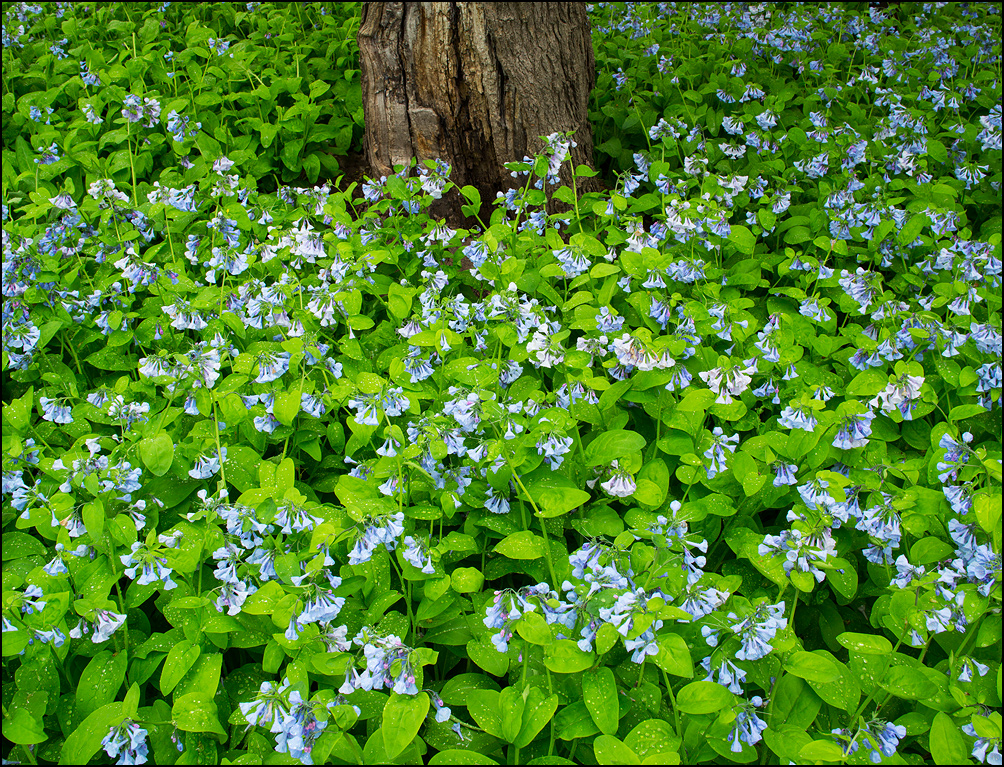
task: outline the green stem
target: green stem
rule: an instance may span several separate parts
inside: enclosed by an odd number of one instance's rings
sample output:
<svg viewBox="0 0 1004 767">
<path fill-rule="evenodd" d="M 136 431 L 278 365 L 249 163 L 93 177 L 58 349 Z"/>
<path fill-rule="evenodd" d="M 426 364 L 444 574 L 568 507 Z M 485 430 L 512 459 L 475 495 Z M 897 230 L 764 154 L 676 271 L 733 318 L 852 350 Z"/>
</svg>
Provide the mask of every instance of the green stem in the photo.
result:
<svg viewBox="0 0 1004 767">
<path fill-rule="evenodd" d="M 875 687 L 848 720 L 848 728 L 852 726 L 854 722 L 856 722 L 867 706 L 874 698 L 881 688 L 876 683 Z M 902 643 L 903 638 L 901 635 L 889 656 L 894 656 L 896 652 Z M 904 622 L 903 633 L 904 637 L 909 629 L 909 625 Z"/>
<path fill-rule="evenodd" d="M 507 455 L 506 460 L 513 472 L 513 476 L 516 482 L 529 501 L 535 512 L 535 516 L 539 519 L 545 545 L 545 554 L 552 584 L 557 585 L 557 579 L 553 567 L 549 537 L 546 528 L 545 520 L 531 495 L 523 484 L 519 476 L 515 471 L 510 462 Z"/>
<path fill-rule="evenodd" d="M 219 433 L 219 417 L 217 411 L 217 405 L 214 397 L 212 405 L 213 409 L 214 427 L 215 439 L 221 466 L 220 467 L 220 487 L 226 488 L 225 469 L 225 461 L 222 454 L 222 448 Z"/>
<path fill-rule="evenodd" d="M 686 763 L 687 759 L 686 750 L 680 716 L 671 683 L 665 670 L 661 671 L 672 706 L 676 729 L 677 734 L 680 739 L 680 751 L 681 763 Z"/>
<path fill-rule="evenodd" d="M 137 198 L 137 188 L 136 175 L 134 161 L 134 154 L 132 148 L 130 123 L 127 119 L 126 125 L 127 129 L 127 148 L 129 153 L 129 157 L 132 181 L 132 188 L 133 208 L 138 207 Z"/>
<path fill-rule="evenodd" d="M 417 637 L 417 630 L 411 604 L 410 593 L 410 589 L 404 578 L 403 573 L 395 560 L 394 553 L 389 553 L 389 559 L 393 568 L 399 579 L 405 598 L 410 627 L 411 627 L 412 638 Z"/>
</svg>

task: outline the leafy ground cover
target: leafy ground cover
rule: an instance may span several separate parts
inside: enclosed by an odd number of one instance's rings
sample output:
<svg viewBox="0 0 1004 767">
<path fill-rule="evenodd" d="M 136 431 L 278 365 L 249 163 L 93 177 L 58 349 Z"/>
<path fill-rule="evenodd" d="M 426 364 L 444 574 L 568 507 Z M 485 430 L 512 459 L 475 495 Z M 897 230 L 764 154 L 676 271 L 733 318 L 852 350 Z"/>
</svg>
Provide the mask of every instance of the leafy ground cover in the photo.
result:
<svg viewBox="0 0 1004 767">
<path fill-rule="evenodd" d="M 885 11 L 842 5 L 603 5 L 592 8 L 599 78 L 593 110 L 599 166 L 618 177 L 615 191 L 585 195 L 552 184 L 573 139 L 554 134 L 538 158 L 511 158 L 514 183 L 476 231 L 455 230 L 422 212 L 446 193 L 481 209 L 476 190 L 452 186 L 447 165 L 402 168 L 394 177 L 338 185 L 338 156 L 357 148 L 361 135 L 354 7 L 331 4 L 16 4 L 3 9 L 3 758 L 26 762 L 535 764 L 738 763 L 1000 763 L 1001 719 L 1001 24 L 996 5 L 901 4 Z M 551 194 L 573 211 L 547 216 Z"/>
</svg>

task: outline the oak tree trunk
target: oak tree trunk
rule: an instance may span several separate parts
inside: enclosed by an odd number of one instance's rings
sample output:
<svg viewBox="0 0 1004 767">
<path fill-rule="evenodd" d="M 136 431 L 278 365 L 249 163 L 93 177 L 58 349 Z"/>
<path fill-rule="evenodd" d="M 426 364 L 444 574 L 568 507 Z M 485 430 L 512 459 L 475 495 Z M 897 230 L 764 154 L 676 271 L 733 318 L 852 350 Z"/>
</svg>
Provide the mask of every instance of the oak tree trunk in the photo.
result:
<svg viewBox="0 0 1004 767">
<path fill-rule="evenodd" d="M 481 192 L 483 220 L 498 192 L 526 183 L 512 178 L 502 164 L 532 156 L 544 146 L 540 137 L 559 131 L 574 130 L 573 167 L 582 164 L 593 167 L 593 144 L 588 118 L 588 99 L 595 80 L 594 57 L 585 3 L 557 2 L 365 2 L 358 38 L 365 122 L 365 153 L 372 175 L 390 175 L 395 165 L 441 159 L 452 164 L 451 180 L 459 186 L 472 185 Z M 459 222 L 459 202 L 443 200 L 431 211 Z M 596 182 L 579 178 L 579 187 L 591 188 Z M 566 163 L 561 180 L 571 181 Z"/>
</svg>

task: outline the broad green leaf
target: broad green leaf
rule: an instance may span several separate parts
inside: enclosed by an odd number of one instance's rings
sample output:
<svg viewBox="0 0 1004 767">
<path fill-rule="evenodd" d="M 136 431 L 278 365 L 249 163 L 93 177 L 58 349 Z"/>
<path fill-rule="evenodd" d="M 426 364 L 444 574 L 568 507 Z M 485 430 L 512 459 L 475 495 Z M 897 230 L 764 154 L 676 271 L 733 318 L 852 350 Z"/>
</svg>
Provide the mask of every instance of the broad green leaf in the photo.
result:
<svg viewBox="0 0 1004 767">
<path fill-rule="evenodd" d="M 520 730 L 527 701 L 518 688 L 513 686 L 503 688 L 500 692 L 498 703 L 498 709 L 501 721 L 503 739 L 512 744 L 517 738 Z"/>
<path fill-rule="evenodd" d="M 516 631 L 522 638 L 532 644 L 540 646 L 544 646 L 552 641 L 552 634 L 550 628 L 543 617 L 537 612 L 525 613 L 522 618 L 516 622 Z"/>
<path fill-rule="evenodd" d="M 124 653 L 113 654 L 105 649 L 93 657 L 82 673 L 77 687 L 75 699 L 77 713 L 81 721 L 103 706 L 114 701 L 125 679 L 127 663 L 127 659 Z"/>
<path fill-rule="evenodd" d="M 788 672 L 808 681 L 824 683 L 832 682 L 840 678 L 839 669 L 829 660 L 809 652 L 794 652 L 785 663 L 785 668 Z"/>
<path fill-rule="evenodd" d="M 937 688 L 920 669 L 904 666 L 895 666 L 889 669 L 884 680 L 880 681 L 880 686 L 887 691 L 898 697 L 909 700 L 921 700 L 934 697 L 937 693 Z"/>
<path fill-rule="evenodd" d="M 528 746 L 553 717 L 557 709 L 559 700 L 557 695 L 545 696 L 544 692 L 538 687 L 530 687 L 523 713 L 520 730 L 513 744 L 520 748 L 524 748 Z"/>
<path fill-rule="evenodd" d="M 428 765 L 497 765 L 498 762 L 478 752 L 462 749 L 448 749 L 438 752 L 429 759 Z"/>
<path fill-rule="evenodd" d="M 543 538 L 529 531 L 524 530 L 511 534 L 497 544 L 494 551 L 511 559 L 524 560 L 536 559 L 543 556 L 545 552 L 545 546 Z"/>
<path fill-rule="evenodd" d="M 728 237 L 729 240 L 734 243 L 739 251 L 745 255 L 752 256 L 754 252 L 756 244 L 756 237 L 747 227 L 740 225 L 732 225 Z"/>
<path fill-rule="evenodd" d="M 384 708 L 382 726 L 384 745 L 388 758 L 393 759 L 401 753 L 414 739 L 422 725 L 430 706 L 428 693 L 420 692 L 414 696 L 392 693 Z"/>
<path fill-rule="evenodd" d="M 888 375 L 871 370 L 867 370 L 858 374 L 846 385 L 845 390 L 846 394 L 850 396 L 861 397 L 870 397 L 875 395 L 880 391 L 884 389 L 888 382 Z"/>
<path fill-rule="evenodd" d="M 876 634 L 866 634 L 850 632 L 844 632 L 837 637 L 837 642 L 847 649 L 863 654 L 876 655 L 888 655 L 892 653 L 893 648 L 891 643 L 886 638 Z"/>
<path fill-rule="evenodd" d="M 669 723 L 661 719 L 647 719 L 637 724 L 624 739 L 625 745 L 635 751 L 644 763 L 646 759 L 656 754 L 674 754 L 678 749 L 681 742 L 680 738 Z M 679 763 L 679 758 L 673 761 L 662 761 L 659 763 Z"/>
<path fill-rule="evenodd" d="M 177 697 L 172 708 L 172 719 L 179 729 L 188 732 L 209 732 L 224 736 L 227 734 L 218 721 L 217 707 L 212 697 L 200 692 L 196 692 Z"/>
<path fill-rule="evenodd" d="M 498 652 L 486 636 L 479 639 L 471 640 L 466 643 L 466 648 L 469 658 L 478 666 L 494 676 L 501 677 L 505 675 L 509 665 L 509 659 L 508 655 Z"/>
<path fill-rule="evenodd" d="M 283 391 L 276 394 L 273 406 L 273 413 L 276 419 L 283 425 L 290 426 L 300 411 L 301 403 L 301 391 L 298 387 L 288 391 Z"/>
<path fill-rule="evenodd" d="M 564 674 L 577 673 L 591 667 L 595 661 L 595 654 L 582 651 L 575 642 L 569 639 L 560 639 L 545 647 L 544 664 L 552 672 Z"/>
<path fill-rule="evenodd" d="M 641 759 L 634 751 L 614 736 L 604 734 L 597 737 L 593 743 L 593 749 L 598 765 L 626 765 L 641 764 Z"/>
<path fill-rule="evenodd" d="M 223 654 L 218 652 L 210 654 L 202 654 L 188 673 L 175 688 L 175 696 L 198 692 L 215 697 L 221 678 Z"/>
<path fill-rule="evenodd" d="M 167 432 L 161 431 L 152 437 L 141 440 L 138 444 L 139 451 L 141 459 L 148 470 L 155 476 L 162 476 L 169 470 L 173 462 L 174 454 L 174 440 Z"/>
<path fill-rule="evenodd" d="M 484 576 L 477 568 L 467 567 L 458 567 L 453 572 L 451 576 L 451 585 L 454 590 L 460 593 L 467 593 L 479 591 L 484 581 Z"/>
<path fill-rule="evenodd" d="M 822 761 L 829 762 L 839 762 L 843 761 L 843 750 L 835 741 L 829 740 L 827 741 L 813 741 L 802 747 L 799 755 L 801 760 L 805 763 L 814 763 Z"/>
<path fill-rule="evenodd" d="M 837 708 L 850 712 L 856 709 L 860 699 L 861 691 L 857 676 L 846 666 L 825 650 L 817 649 L 810 653 L 815 657 L 830 664 L 837 673 L 837 677 L 831 681 L 807 680 L 814 691 L 823 701 Z"/>
<path fill-rule="evenodd" d="M 599 731 L 584 702 L 580 701 L 575 701 L 562 707 L 555 717 L 555 724 L 556 736 L 563 740 L 573 740 L 577 738 L 590 737 L 598 733 Z"/>
<path fill-rule="evenodd" d="M 659 637 L 658 642 L 659 652 L 653 659 L 657 666 L 669 674 L 686 678 L 692 678 L 694 674 L 692 658 L 689 648 L 685 640 L 677 634 L 671 633 Z"/>
<path fill-rule="evenodd" d="M 679 710 L 687 714 L 709 714 L 717 712 L 733 704 L 735 700 L 735 695 L 722 685 L 709 681 L 695 681 L 682 688 L 676 697 Z"/>
<path fill-rule="evenodd" d="M 43 542 L 33 535 L 11 530 L 3 532 L 2 541 L 2 560 L 7 562 L 22 558 L 35 556 L 44 557 L 48 552 Z"/>
<path fill-rule="evenodd" d="M 527 489 L 540 511 L 540 517 L 555 517 L 569 512 L 588 502 L 592 497 L 590 493 L 583 490 L 565 476 L 556 472 L 551 472 L 541 477 L 535 478 L 533 482 L 527 485 Z"/>
<path fill-rule="evenodd" d="M 942 765 L 956 765 L 969 763 L 970 752 L 960 727 L 955 723 L 949 715 L 943 712 L 937 712 L 931 725 L 930 736 L 930 751 L 935 764 Z"/>
<path fill-rule="evenodd" d="M 600 731 L 608 735 L 616 733 L 619 721 L 619 709 L 616 682 L 612 671 L 607 666 L 602 666 L 593 673 L 584 674 L 582 680 L 583 700 L 593 719 Z"/>
<path fill-rule="evenodd" d="M 181 641 L 170 650 L 163 666 L 160 679 L 160 689 L 164 695 L 170 694 L 195 663 L 201 652 L 200 647 L 187 639 Z"/>
<path fill-rule="evenodd" d="M 121 702 L 113 702 L 103 706 L 92 713 L 67 737 L 62 749 L 59 764 L 64 765 L 86 765 L 101 747 L 101 742 L 108 734 L 110 729 L 121 722 L 123 718 Z"/>
<path fill-rule="evenodd" d="M 16 744 L 25 745 L 41 743 L 47 739 L 42 724 L 28 711 L 22 708 L 12 708 L 9 715 L 3 719 L 2 728 L 3 737 Z"/>
<path fill-rule="evenodd" d="M 500 692 L 492 690 L 473 690 L 469 694 L 466 705 L 471 716 L 478 725 L 489 734 L 499 738 L 504 738 L 502 728 L 502 719 L 499 707 Z"/>
<path fill-rule="evenodd" d="M 622 458 L 644 449 L 646 445 L 646 441 L 644 437 L 636 432 L 625 430 L 612 430 L 599 434 L 585 449 L 586 465 L 590 467 L 595 466 L 609 464 L 614 460 Z"/>
</svg>

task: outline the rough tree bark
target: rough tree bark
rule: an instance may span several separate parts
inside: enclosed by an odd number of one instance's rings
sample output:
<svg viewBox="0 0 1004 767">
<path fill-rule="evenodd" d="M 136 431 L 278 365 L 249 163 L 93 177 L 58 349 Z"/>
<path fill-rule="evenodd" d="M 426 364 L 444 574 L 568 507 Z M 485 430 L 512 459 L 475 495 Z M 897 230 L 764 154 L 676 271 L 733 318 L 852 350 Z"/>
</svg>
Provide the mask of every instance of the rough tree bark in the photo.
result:
<svg viewBox="0 0 1004 767">
<path fill-rule="evenodd" d="M 372 175 L 391 175 L 394 165 L 442 158 L 452 164 L 451 180 L 459 186 L 474 185 L 482 195 L 484 215 L 497 193 L 517 185 L 502 164 L 534 155 L 544 144 L 539 138 L 556 131 L 575 130 L 572 162 L 593 167 L 593 143 L 588 118 L 588 99 L 595 80 L 594 57 L 585 3 L 383 2 L 364 3 L 358 41 L 361 57 L 361 78 L 366 127 L 365 152 Z M 431 212 L 460 222 L 459 201 L 443 199 Z M 587 191 L 597 185 L 595 180 L 585 179 Z M 570 181 L 564 168 L 562 181 Z"/>
</svg>

